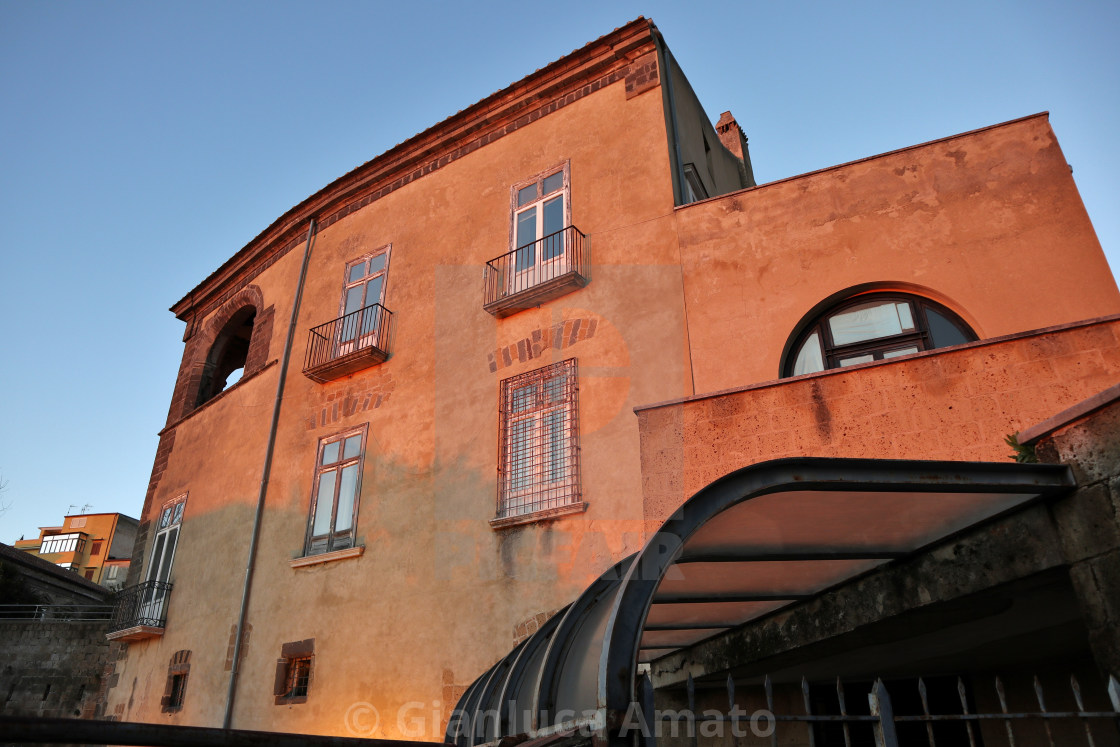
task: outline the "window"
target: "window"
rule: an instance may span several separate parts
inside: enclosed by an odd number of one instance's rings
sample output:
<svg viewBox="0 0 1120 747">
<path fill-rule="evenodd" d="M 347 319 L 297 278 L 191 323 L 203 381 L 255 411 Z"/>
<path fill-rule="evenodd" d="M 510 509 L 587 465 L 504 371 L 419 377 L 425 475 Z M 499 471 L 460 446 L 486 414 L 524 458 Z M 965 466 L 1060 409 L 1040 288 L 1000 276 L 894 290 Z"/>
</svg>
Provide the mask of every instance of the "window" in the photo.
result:
<svg viewBox="0 0 1120 747">
<path fill-rule="evenodd" d="M 48 537 L 44 537 L 39 551 L 39 555 L 69 552 L 82 552 L 85 545 L 85 540 L 82 533 L 69 533 L 67 534 L 53 535 Z"/>
<path fill-rule="evenodd" d="M 354 350 L 372 346 L 383 347 L 378 338 L 384 314 L 383 304 L 387 271 L 391 246 L 386 246 L 372 254 L 347 263 L 343 294 L 340 310 L 342 321 L 339 327 L 339 334 L 337 355 L 344 355 Z"/>
<path fill-rule="evenodd" d="M 94 540 L 91 545 L 90 555 L 95 556 L 100 555 L 102 547 L 103 540 Z"/>
<path fill-rule="evenodd" d="M 513 227 L 514 272 L 510 278 L 515 290 L 532 286 L 558 276 L 568 269 L 567 255 L 569 240 L 564 231 L 569 224 L 568 175 L 566 166 L 528 182 L 513 187 Z"/>
<path fill-rule="evenodd" d="M 321 440 L 318 449 L 317 462 L 304 555 L 310 555 L 353 547 L 360 491 L 361 468 L 364 451 L 364 442 L 367 425 L 360 428 L 349 430 Z"/>
<path fill-rule="evenodd" d="M 282 646 L 282 656 L 277 662 L 274 686 L 275 704 L 293 704 L 306 702 L 312 679 L 312 664 L 314 656 L 314 638 L 301 641 L 286 643 Z"/>
<path fill-rule="evenodd" d="M 169 667 L 167 680 L 164 694 L 161 700 L 161 712 L 166 713 L 176 712 L 182 709 L 185 697 L 185 693 L 190 669 L 189 662 L 191 651 L 187 650 L 182 650 L 177 652 L 172 656 Z"/>
<path fill-rule="evenodd" d="M 146 585 L 141 602 L 140 617 L 146 620 L 159 621 L 165 618 L 165 605 L 169 590 L 171 571 L 181 527 L 187 496 L 182 495 L 164 504 L 159 515 L 153 547 L 145 577 Z"/>
<path fill-rule="evenodd" d="M 685 204 L 707 199 L 708 195 L 706 190 L 693 164 L 689 163 L 684 165 L 684 180 L 683 184 L 684 200 Z"/>
<path fill-rule="evenodd" d="M 95 568 L 89 568 L 84 571 L 84 577 L 88 580 L 93 580 L 95 572 Z"/>
<path fill-rule="evenodd" d="M 874 293 L 857 296 L 831 309 L 803 330 L 787 356 L 783 375 L 792 376 L 896 357 L 976 340 L 977 336 L 958 316 L 941 305 L 920 297 L 903 294 Z"/>
<path fill-rule="evenodd" d="M 498 518 L 519 516 L 575 504 L 580 501 L 577 392 L 578 388 L 576 359 L 573 358 L 501 381 L 500 426 L 501 461 L 499 479 Z"/>
</svg>

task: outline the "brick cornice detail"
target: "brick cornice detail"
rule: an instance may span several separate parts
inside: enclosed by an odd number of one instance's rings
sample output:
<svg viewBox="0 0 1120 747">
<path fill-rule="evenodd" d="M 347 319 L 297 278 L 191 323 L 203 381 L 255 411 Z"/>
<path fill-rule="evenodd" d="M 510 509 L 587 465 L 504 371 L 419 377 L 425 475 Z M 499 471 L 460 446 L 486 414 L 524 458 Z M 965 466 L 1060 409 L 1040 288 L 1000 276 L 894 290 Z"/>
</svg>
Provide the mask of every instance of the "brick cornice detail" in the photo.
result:
<svg viewBox="0 0 1120 747">
<path fill-rule="evenodd" d="M 315 217 L 320 230 L 419 178 L 613 83 L 623 81 L 632 73 L 649 76 L 649 54 L 654 51 L 654 25 L 642 16 L 420 133 L 343 176 L 288 211 L 170 309 L 180 319 L 206 316 L 288 251 L 306 241 L 310 218 Z"/>
</svg>

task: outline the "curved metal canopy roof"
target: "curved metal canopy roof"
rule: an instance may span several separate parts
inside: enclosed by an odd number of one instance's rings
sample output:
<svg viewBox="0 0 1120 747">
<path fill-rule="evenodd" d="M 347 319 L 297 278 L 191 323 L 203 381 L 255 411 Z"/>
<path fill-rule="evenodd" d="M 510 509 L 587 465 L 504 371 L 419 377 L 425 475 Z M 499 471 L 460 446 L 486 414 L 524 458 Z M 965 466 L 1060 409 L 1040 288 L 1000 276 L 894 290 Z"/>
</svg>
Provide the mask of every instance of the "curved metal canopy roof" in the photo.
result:
<svg viewBox="0 0 1120 747">
<path fill-rule="evenodd" d="M 1069 467 L 1056 465 L 796 458 L 766 462 L 736 471 L 700 490 L 666 521 L 639 552 L 619 562 L 470 686 L 458 704 L 445 736 L 459 747 L 470 747 L 518 735 L 535 739 L 586 728 L 609 738 L 636 697 L 637 665 L 689 646 L 813 596 L 950 537 L 981 522 L 1076 487 Z"/>
</svg>

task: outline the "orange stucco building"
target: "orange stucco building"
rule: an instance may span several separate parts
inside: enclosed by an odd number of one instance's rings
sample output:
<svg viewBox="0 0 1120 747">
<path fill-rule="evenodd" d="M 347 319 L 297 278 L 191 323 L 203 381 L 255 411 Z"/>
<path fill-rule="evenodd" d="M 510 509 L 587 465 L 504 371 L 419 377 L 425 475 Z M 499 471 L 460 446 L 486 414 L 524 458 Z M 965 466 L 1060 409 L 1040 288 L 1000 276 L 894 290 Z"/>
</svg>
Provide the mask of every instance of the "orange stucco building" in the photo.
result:
<svg viewBox="0 0 1120 747">
<path fill-rule="evenodd" d="M 113 639 L 127 641 L 104 712 L 121 720 L 326 734 L 440 739 L 452 708 L 470 683 L 618 561 L 636 550 L 691 494 L 734 469 L 789 456 L 1006 461 L 1006 437 L 1120 381 L 1120 296 L 1045 113 L 764 185 L 756 185 L 742 132 L 729 113 L 711 123 L 652 22 L 639 18 L 426 130 L 324 187 L 276 220 L 171 308 L 185 324 L 183 359 L 143 510 L 136 555 Z"/>
<path fill-rule="evenodd" d="M 13 547 L 43 558 L 81 575 L 87 579 L 110 588 L 120 588 L 124 583 L 130 562 L 138 523 L 136 519 L 117 513 L 82 514 L 66 515 L 62 526 L 40 528 L 39 538 L 17 541 Z"/>
</svg>

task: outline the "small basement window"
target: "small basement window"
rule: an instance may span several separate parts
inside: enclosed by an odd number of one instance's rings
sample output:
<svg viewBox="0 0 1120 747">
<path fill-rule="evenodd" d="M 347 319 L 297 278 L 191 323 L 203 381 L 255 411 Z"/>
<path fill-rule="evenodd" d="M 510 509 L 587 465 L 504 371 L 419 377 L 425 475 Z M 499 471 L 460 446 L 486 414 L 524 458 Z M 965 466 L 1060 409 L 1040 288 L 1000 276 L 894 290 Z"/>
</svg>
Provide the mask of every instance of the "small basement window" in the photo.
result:
<svg viewBox="0 0 1120 747">
<path fill-rule="evenodd" d="M 233 315 L 222 329 L 211 348 L 204 365 L 198 397 L 195 406 L 200 406 L 237 382 L 241 377 L 247 360 L 256 314 L 255 307 L 247 306 Z"/>
<path fill-rule="evenodd" d="M 277 662 L 276 675 L 274 688 L 275 704 L 297 704 L 306 702 L 310 687 L 314 649 L 314 638 L 301 641 L 287 643 L 282 646 L 282 657 Z"/>
</svg>

